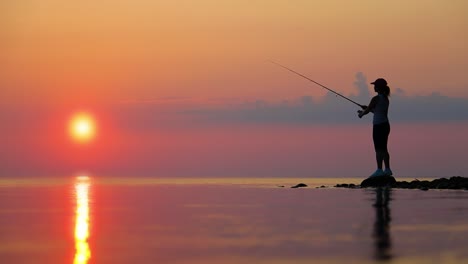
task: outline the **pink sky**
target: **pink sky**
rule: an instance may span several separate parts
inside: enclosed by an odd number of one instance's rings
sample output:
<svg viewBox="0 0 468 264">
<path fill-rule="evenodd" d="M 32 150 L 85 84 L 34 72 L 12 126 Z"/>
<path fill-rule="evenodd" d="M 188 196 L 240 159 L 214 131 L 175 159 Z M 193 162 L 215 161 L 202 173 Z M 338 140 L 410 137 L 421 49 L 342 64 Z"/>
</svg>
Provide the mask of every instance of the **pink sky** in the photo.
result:
<svg viewBox="0 0 468 264">
<path fill-rule="evenodd" d="M 467 1 L 399 1 L 385 2 L 366 0 L 348 2 L 338 1 L 141 1 L 98 1 L 65 2 L 58 0 L 9 1 L 0 5 L 0 46 L 1 131 L 0 174 L 65 174 L 83 170 L 109 175 L 128 174 L 183 176 L 365 176 L 374 169 L 370 119 L 357 120 L 354 106 L 326 95 L 323 89 L 266 62 L 271 59 L 281 62 L 363 103 L 369 100 L 367 83 L 378 77 L 386 77 L 394 94 L 392 98 L 392 129 L 390 148 L 397 176 L 447 176 L 464 173 L 468 168 L 465 161 L 468 95 L 466 72 L 468 65 L 468 19 L 464 12 L 468 7 Z M 68 120 L 75 112 L 89 110 L 97 119 L 98 137 L 91 144 L 78 145 L 71 141 L 67 131 Z"/>
</svg>

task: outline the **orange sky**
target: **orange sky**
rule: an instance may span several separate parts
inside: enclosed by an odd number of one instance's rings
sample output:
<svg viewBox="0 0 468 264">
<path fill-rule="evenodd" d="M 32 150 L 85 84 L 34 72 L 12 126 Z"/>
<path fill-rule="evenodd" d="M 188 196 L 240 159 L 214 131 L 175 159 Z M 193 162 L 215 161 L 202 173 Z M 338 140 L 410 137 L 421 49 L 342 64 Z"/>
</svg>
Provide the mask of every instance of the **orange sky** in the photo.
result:
<svg viewBox="0 0 468 264">
<path fill-rule="evenodd" d="M 0 146 L 0 173 L 61 173 L 87 170 L 110 174 L 140 172 L 144 174 L 203 175 L 237 174 L 256 175 L 288 174 L 337 176 L 345 168 L 355 177 L 370 172 L 374 165 L 369 124 L 369 119 L 357 119 L 353 105 L 326 94 L 324 90 L 266 61 L 270 59 L 285 64 L 346 95 L 355 94 L 354 99 L 364 104 L 369 98 L 367 83 L 378 77 L 385 77 L 392 88 L 391 120 L 399 122 L 389 149 L 396 149 L 396 162 L 403 174 L 420 176 L 422 171 L 456 173 L 467 168 L 463 161 L 465 136 L 458 132 L 468 130 L 468 78 L 468 36 L 468 2 L 463 0 L 439 1 L 434 0 L 390 1 L 235 0 L 229 1 L 212 0 L 158 1 L 136 0 L 67 1 L 59 0 L 21 0 L 0 2 Z M 70 117 L 79 111 L 90 112 L 96 120 L 96 139 L 86 146 L 74 144 L 70 138 L 68 127 Z M 366 149 L 363 159 L 353 153 L 354 149 Z M 424 169 L 420 167 L 433 158 L 440 161 Z M 336 159 L 344 162 L 330 170 Z M 423 151 L 426 156 L 415 155 L 415 149 Z M 321 162 L 325 152 L 330 163 Z M 344 126 L 325 128 L 332 123 Z M 344 148 L 344 152 L 337 153 L 336 148 Z M 409 160 L 405 153 L 413 153 Z"/>
<path fill-rule="evenodd" d="M 277 99 L 303 95 L 324 95 L 321 89 L 310 89 L 308 84 L 266 63 L 265 59 L 274 59 L 289 65 L 338 90 L 349 93 L 355 72 L 362 71 L 372 79 L 382 76 L 389 79 L 390 85 L 404 89 L 413 94 L 429 93 L 436 90 L 448 95 L 468 97 L 467 81 L 464 72 L 468 65 L 468 19 L 463 11 L 468 9 L 467 1 L 363 1 L 217 1 L 211 0 L 189 1 L 86 1 L 72 2 L 57 0 L 4 1 L 1 5 L 2 26 L 0 30 L 2 62 L 0 79 L 3 92 L 2 101 L 49 101 L 53 102 L 143 100 L 167 96 L 226 97 L 248 96 Z"/>
</svg>

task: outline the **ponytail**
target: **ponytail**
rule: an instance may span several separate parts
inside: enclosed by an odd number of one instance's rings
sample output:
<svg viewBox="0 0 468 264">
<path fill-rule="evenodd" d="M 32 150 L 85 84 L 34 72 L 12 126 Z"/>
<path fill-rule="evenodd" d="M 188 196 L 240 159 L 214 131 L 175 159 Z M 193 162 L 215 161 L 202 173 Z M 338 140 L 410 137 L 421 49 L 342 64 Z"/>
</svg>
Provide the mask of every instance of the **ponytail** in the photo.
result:
<svg viewBox="0 0 468 264">
<path fill-rule="evenodd" d="M 386 87 L 383 87 L 382 91 L 383 93 L 386 97 L 390 97 L 390 92 L 391 94 L 390 87 L 388 86 L 384 86 Z"/>
<path fill-rule="evenodd" d="M 386 97 L 390 97 L 390 87 L 386 85 L 384 86 L 379 87 L 378 92 L 386 96 Z"/>
</svg>

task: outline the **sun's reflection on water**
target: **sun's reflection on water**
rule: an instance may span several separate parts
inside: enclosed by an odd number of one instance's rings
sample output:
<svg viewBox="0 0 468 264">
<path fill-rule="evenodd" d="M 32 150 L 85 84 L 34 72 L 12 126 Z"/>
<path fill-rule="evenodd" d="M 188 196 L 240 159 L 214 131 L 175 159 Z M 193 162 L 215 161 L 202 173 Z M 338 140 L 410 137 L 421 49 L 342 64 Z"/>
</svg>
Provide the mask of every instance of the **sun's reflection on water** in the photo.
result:
<svg viewBox="0 0 468 264">
<path fill-rule="evenodd" d="M 75 230 L 75 246 L 76 250 L 74 260 L 74 264 L 86 264 L 91 257 L 91 253 L 88 242 L 89 234 L 89 193 L 90 181 L 89 177 L 81 176 L 76 178 L 75 188 L 76 202 Z"/>
</svg>

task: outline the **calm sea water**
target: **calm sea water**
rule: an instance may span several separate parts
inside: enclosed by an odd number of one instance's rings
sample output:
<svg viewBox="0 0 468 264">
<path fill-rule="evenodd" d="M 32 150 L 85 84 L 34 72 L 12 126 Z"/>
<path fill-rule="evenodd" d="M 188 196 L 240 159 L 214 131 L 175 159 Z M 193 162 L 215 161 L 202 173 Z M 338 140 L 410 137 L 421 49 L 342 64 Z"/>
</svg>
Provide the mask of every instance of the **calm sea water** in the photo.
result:
<svg viewBox="0 0 468 264">
<path fill-rule="evenodd" d="M 332 186 L 337 183 L 359 183 L 359 179 L 169 179 L 76 177 L 72 178 L 0 179 L 0 263 L 64 264 L 175 263 L 371 263 L 379 262 L 394 263 L 468 263 L 468 191 L 439 191 L 314 188 L 321 185 Z M 300 182 L 308 184 L 309 188 L 293 189 L 287 187 Z"/>
</svg>

